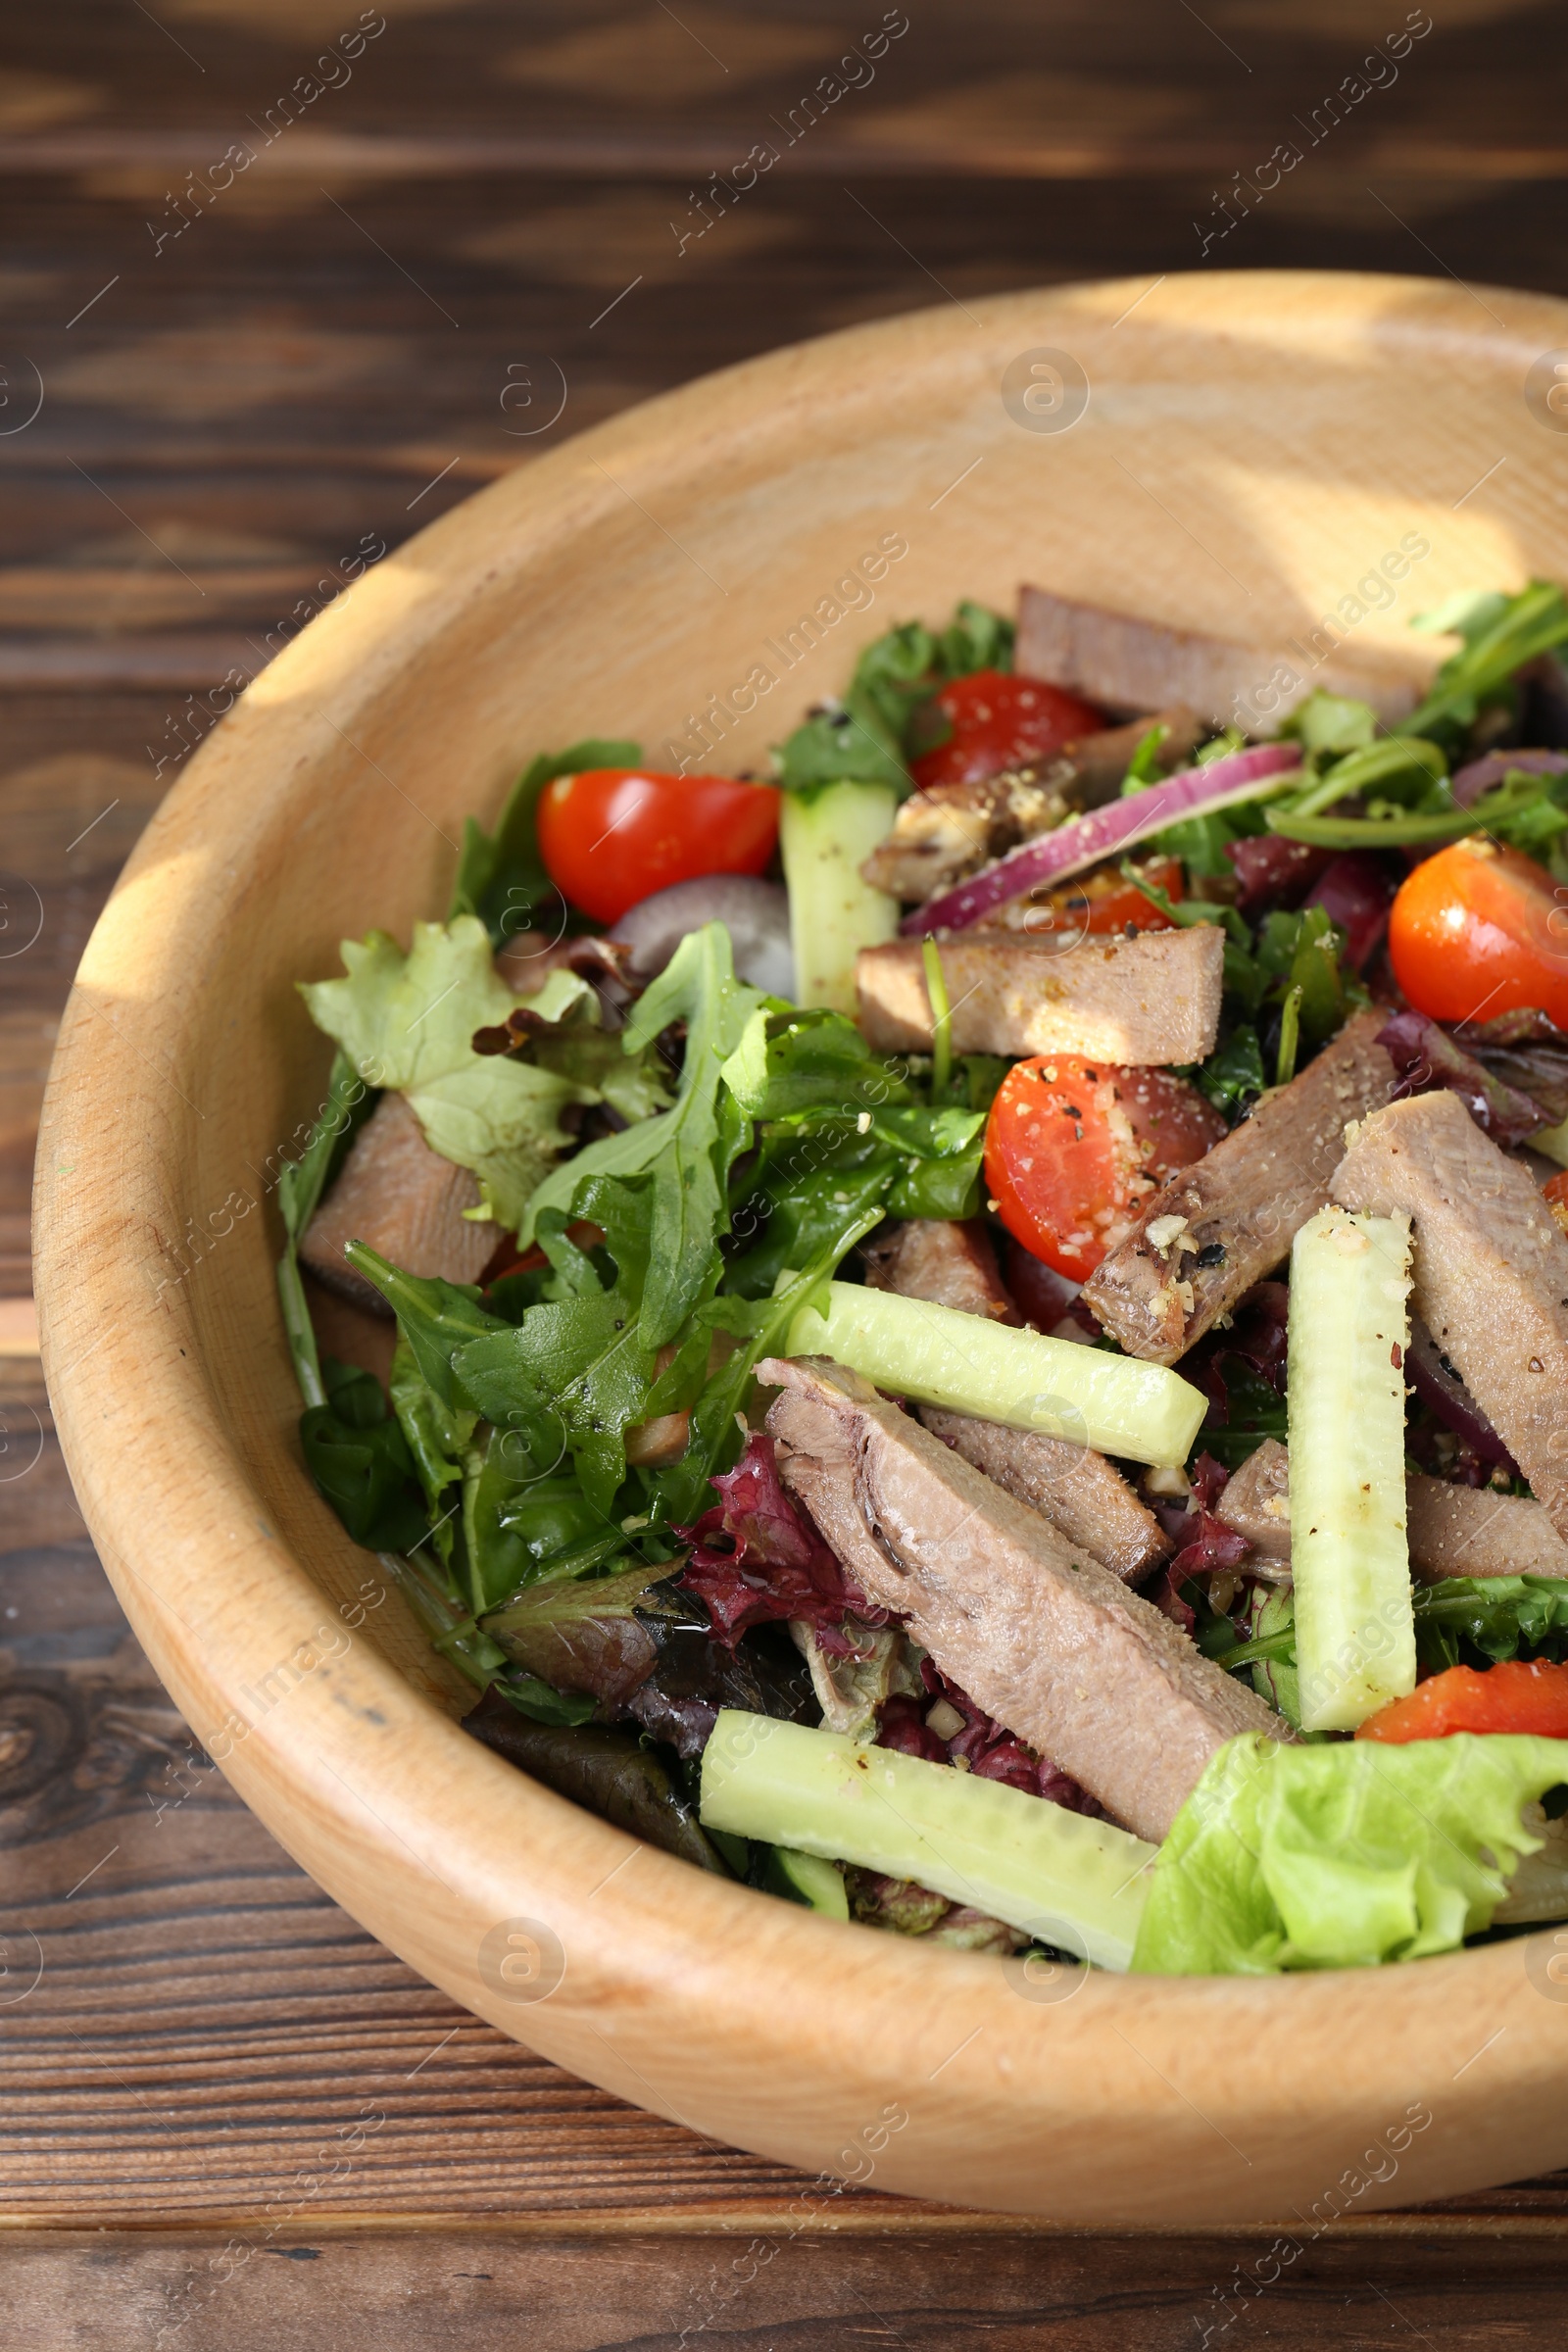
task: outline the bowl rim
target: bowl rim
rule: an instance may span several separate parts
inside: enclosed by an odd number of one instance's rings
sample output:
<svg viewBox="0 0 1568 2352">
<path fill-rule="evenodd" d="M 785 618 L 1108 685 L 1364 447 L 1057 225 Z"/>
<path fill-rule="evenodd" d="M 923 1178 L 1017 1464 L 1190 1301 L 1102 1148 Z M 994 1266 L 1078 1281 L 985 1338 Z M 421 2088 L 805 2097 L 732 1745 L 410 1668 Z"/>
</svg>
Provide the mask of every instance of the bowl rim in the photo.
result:
<svg viewBox="0 0 1568 2352">
<path fill-rule="evenodd" d="M 824 2176 L 1074 2223 L 1276 2220 L 1291 2174 L 1262 2143 L 1348 2165 L 1343 2050 L 1354 2051 L 1357 2114 L 1428 2110 L 1406 2161 L 1354 2192 L 1360 2210 L 1481 2183 L 1567 2155 L 1568 2032 L 1526 1982 L 1525 1938 L 1400 1970 L 1252 1980 L 1093 1979 L 1067 2003 L 1004 2002 L 993 1961 L 851 1930 L 687 1869 L 534 1785 L 467 1739 L 368 1640 L 327 1645 L 320 1583 L 289 1546 L 216 1401 L 192 1289 L 157 1281 L 192 1106 L 171 1106 L 163 1071 L 180 1071 L 204 966 L 181 970 L 171 941 L 188 937 L 199 871 L 236 873 L 267 829 L 263 776 L 320 759 L 327 726 L 346 735 L 411 653 L 433 650 L 497 562 L 536 567 L 645 477 L 689 481 L 825 398 L 865 406 L 891 371 L 951 368 L 962 325 L 941 308 L 848 329 L 704 377 L 589 429 L 450 512 L 389 557 L 286 649 L 201 748 L 132 854 L 81 961 L 49 1078 L 36 1175 L 37 1284 L 45 1368 L 65 1455 L 93 1539 L 138 1637 L 192 1727 L 248 1726 L 220 1761 L 244 1798 L 326 1891 L 424 1975 L 503 2031 L 643 2107 Z M 1455 287 L 1363 272 L 1203 273 L 1215 309 L 1362 315 L 1386 289 L 1436 337 L 1496 342 Z M 1103 305 L 1150 291 L 1129 278 L 1027 291 L 976 305 L 998 351 L 1050 332 L 1087 297 Z M 550 1992 L 518 1999 L 495 1977 L 494 1936 L 516 1921 L 542 1923 L 565 1952 L 565 1974 Z M 1511 354 L 1568 344 L 1568 303 L 1500 291 Z M 288 1707 L 247 1717 L 259 1656 L 292 1663 Z M 1104 2139 L 1065 2168 L 1043 2166 L 1039 2151 L 1090 2118 Z M 1499 2024 L 1450 2082 L 1453 2025 L 1459 2015 Z M 213 1559 L 224 1563 L 224 1606 L 214 1606 Z M 115 1008 L 136 1007 L 128 1040 Z"/>
</svg>

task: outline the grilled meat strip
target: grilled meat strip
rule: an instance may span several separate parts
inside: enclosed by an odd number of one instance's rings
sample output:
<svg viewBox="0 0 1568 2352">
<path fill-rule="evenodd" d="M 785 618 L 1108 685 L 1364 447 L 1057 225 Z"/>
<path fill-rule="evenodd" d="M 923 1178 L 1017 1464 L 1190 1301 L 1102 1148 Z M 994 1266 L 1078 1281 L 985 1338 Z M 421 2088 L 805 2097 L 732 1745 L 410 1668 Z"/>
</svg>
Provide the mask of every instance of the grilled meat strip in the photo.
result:
<svg viewBox="0 0 1568 2352">
<path fill-rule="evenodd" d="M 1379 1214 L 1409 1213 L 1415 1242 L 1412 1304 L 1503 1441 L 1558 1533 L 1568 1538 L 1568 1240 L 1553 1220 L 1526 1167 L 1508 1157 L 1482 1132 L 1456 1096 L 1445 1091 L 1394 1102 L 1363 1121 L 1333 1177 L 1333 1197 L 1344 1206 Z"/>
<path fill-rule="evenodd" d="M 1252 1114 L 1194 1165 L 1173 1177 L 1147 1201 L 1137 1227 L 1104 1258 L 1084 1286 L 1083 1300 L 1128 1353 L 1171 1365 L 1287 1255 L 1296 1232 L 1328 1201 L 1330 1182 L 1343 1156 L 1344 1128 L 1388 1102 L 1396 1082 L 1394 1063 L 1375 1038 L 1386 1017 L 1376 1009 L 1356 1015 L 1293 1083 L 1259 1102 Z"/>
<path fill-rule="evenodd" d="M 417 1116 L 401 1094 L 386 1092 L 355 1139 L 332 1189 L 308 1226 L 298 1252 L 304 1265 L 337 1295 L 384 1318 L 392 1312 L 379 1293 L 349 1266 L 342 1253 L 348 1241 L 361 1240 L 406 1272 L 462 1284 L 473 1284 L 495 1250 L 501 1233 L 494 1223 L 466 1220 L 463 1210 L 479 1205 L 479 1187 L 471 1172 L 439 1155 L 427 1143 Z"/>
<path fill-rule="evenodd" d="M 1198 1062 L 1212 1050 L 1218 1025 L 1224 935 L 1212 924 L 1124 938 L 1087 938 L 1066 954 L 1030 937 L 960 932 L 941 943 L 942 971 L 950 1002 L 953 1050 L 1020 1056 L 1057 1051 L 1131 1066 Z M 885 1052 L 929 1051 L 935 1028 L 919 941 L 900 940 L 860 952 L 856 965 L 858 1021 L 872 1049 Z"/>
<path fill-rule="evenodd" d="M 1528 1576 L 1568 1578 L 1568 1547 L 1539 1501 L 1449 1482 L 1414 1471 L 1406 1477 L 1407 1532 L 1411 1573 L 1423 1583 L 1454 1578 Z M 1215 1505 L 1215 1514 L 1272 1561 L 1288 1564 L 1291 1557 L 1289 1511 L 1289 1455 L 1286 1446 L 1267 1439 L 1229 1481 Z"/>
<path fill-rule="evenodd" d="M 1370 703 L 1385 725 L 1395 726 L 1414 709 L 1420 691 L 1413 673 L 1389 662 L 1352 656 L 1341 649 L 1314 666 L 1301 652 L 1241 644 L 1207 634 L 1177 629 L 1026 586 L 1021 589 L 1014 659 L 1019 674 L 1051 682 L 1112 710 L 1145 710 L 1175 703 L 1187 705 L 1216 727 L 1237 723 L 1251 732 L 1262 718 L 1254 715 L 1254 700 L 1268 694 L 1267 723 L 1273 724 L 1316 687 Z"/>
<path fill-rule="evenodd" d="M 981 1707 L 1088 1788 L 1112 1817 L 1148 1839 L 1161 1840 L 1215 1749 L 1243 1732 L 1292 1739 L 1284 1720 L 1210 1662 L 1163 1616 L 1090 1558 L 1080 1557 L 1042 1517 L 996 1485 L 853 1372 L 823 1359 L 768 1360 L 758 1367 L 760 1380 L 780 1387 L 767 1423 L 779 1445 L 783 1482 L 803 1502 L 827 1542 L 874 1602 L 906 1614 L 911 1636 Z"/>
<path fill-rule="evenodd" d="M 991 1238 L 982 1220 L 914 1219 L 895 1223 L 861 1248 L 867 1286 L 1016 1326 L 1021 1318 L 1002 1281 Z"/>
</svg>

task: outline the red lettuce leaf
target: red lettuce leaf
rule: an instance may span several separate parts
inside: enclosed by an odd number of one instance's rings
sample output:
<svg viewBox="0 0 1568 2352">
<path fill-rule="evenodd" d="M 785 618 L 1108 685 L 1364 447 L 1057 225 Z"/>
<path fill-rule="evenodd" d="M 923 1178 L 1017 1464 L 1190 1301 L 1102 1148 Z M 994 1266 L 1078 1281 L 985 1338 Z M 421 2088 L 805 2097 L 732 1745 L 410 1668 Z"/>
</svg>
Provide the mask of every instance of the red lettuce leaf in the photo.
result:
<svg viewBox="0 0 1568 2352">
<path fill-rule="evenodd" d="M 1442 1024 L 1411 1008 L 1394 1015 L 1379 1033 L 1378 1041 L 1389 1053 L 1400 1077 L 1396 1100 L 1442 1088 L 1456 1093 L 1482 1129 L 1502 1146 L 1517 1146 L 1550 1121 L 1536 1101 L 1494 1074 L 1480 1058 L 1460 1046 Z"/>
<path fill-rule="evenodd" d="M 1331 918 L 1347 935 L 1345 960 L 1354 971 L 1361 972 L 1384 937 L 1396 885 L 1385 860 L 1364 850 L 1337 856 L 1308 890 L 1306 905 L 1322 906 Z"/>
<path fill-rule="evenodd" d="M 1290 841 L 1279 835 L 1249 836 L 1225 846 L 1225 854 L 1234 867 L 1239 887 L 1239 909 L 1250 917 L 1271 907 L 1298 906 L 1308 888 L 1333 861 L 1333 853 L 1310 845 Z"/>
<path fill-rule="evenodd" d="M 987 1713 L 927 1657 L 922 1661 L 921 1672 L 928 1695 L 924 1701 L 906 1695 L 891 1696 L 879 1710 L 877 1743 L 935 1762 L 961 1765 L 979 1777 L 999 1781 L 1092 1818 L 1103 1818 L 1102 1810 L 1081 1786 L 1052 1761 L 1039 1756 Z M 964 1718 L 961 1728 L 945 1740 L 925 1720 L 932 1703 L 941 1698 Z"/>
<path fill-rule="evenodd" d="M 674 1531 L 693 1547 L 678 1584 L 701 1598 L 709 1610 L 714 1639 L 732 1649 L 747 1627 L 771 1621 L 802 1620 L 815 1626 L 828 1654 L 849 1656 L 854 1648 L 839 1629 L 848 1615 L 874 1626 L 891 1622 L 889 1613 L 872 1606 L 808 1520 L 801 1515 L 779 1481 L 773 1440 L 763 1432 L 752 1431 L 737 1466 L 710 1482 L 722 1498 L 690 1528 Z"/>
</svg>

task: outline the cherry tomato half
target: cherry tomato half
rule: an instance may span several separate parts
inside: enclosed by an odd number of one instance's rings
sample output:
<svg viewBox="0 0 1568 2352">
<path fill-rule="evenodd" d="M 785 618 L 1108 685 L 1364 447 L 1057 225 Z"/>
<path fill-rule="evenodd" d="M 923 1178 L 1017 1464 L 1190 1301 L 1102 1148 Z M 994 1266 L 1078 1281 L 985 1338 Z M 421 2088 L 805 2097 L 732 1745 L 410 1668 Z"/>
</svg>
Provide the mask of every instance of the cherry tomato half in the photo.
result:
<svg viewBox="0 0 1568 2352">
<path fill-rule="evenodd" d="M 1568 1232 L 1568 1169 L 1564 1169 L 1542 1185 L 1542 1197 L 1555 1222 L 1563 1232 Z"/>
<path fill-rule="evenodd" d="M 1397 892 L 1390 916 L 1389 953 L 1396 978 L 1413 1006 L 1438 1020 L 1490 1019 L 1510 1010 L 1527 1007 L 1543 1010 L 1561 1026 L 1568 1026 L 1568 890 L 1555 885 L 1547 871 L 1522 855 L 1479 837 L 1457 842 L 1417 865 Z"/>
<path fill-rule="evenodd" d="M 1100 730 L 1105 722 L 1095 709 L 1054 686 L 1009 673 L 981 669 L 944 687 L 921 716 L 941 714 L 953 728 L 951 738 L 912 760 L 910 772 L 922 790 L 936 785 L 978 782 L 1006 769 L 1047 758 L 1069 742 Z"/>
<path fill-rule="evenodd" d="M 1356 1738 L 1397 1743 L 1459 1734 L 1528 1734 L 1556 1739 L 1568 1738 L 1568 1666 L 1542 1661 L 1510 1660 L 1481 1672 L 1461 1665 L 1439 1673 L 1420 1683 L 1413 1692 L 1385 1706 L 1359 1727 Z"/>
<path fill-rule="evenodd" d="M 1007 905 L 993 918 L 1011 928 L 1034 934 L 1050 934 L 1062 944 L 1087 936 L 1174 928 L 1172 920 L 1136 885 L 1124 879 L 1116 865 L 1105 864 L 1054 889 L 1043 888 Z M 1184 868 L 1179 858 L 1155 855 L 1138 868 L 1151 887 L 1160 890 L 1175 904 L 1184 897 Z"/>
<path fill-rule="evenodd" d="M 1083 1282 L 1130 1228 L 1152 1191 L 1200 1157 L 1227 1132 L 1224 1120 L 1191 1085 L 1158 1068 L 1126 1068 L 1058 1054 L 1017 1062 L 1003 1082 L 989 1115 L 985 1154 L 986 1181 L 1005 1229 L 1060 1275 Z"/>
<path fill-rule="evenodd" d="M 540 851 L 548 874 L 569 903 L 599 922 L 613 923 L 647 897 L 682 881 L 716 873 L 761 875 L 771 858 L 779 821 L 779 792 L 768 786 L 710 775 L 687 776 L 640 769 L 596 769 L 557 778 L 542 793 L 536 817 Z"/>
</svg>

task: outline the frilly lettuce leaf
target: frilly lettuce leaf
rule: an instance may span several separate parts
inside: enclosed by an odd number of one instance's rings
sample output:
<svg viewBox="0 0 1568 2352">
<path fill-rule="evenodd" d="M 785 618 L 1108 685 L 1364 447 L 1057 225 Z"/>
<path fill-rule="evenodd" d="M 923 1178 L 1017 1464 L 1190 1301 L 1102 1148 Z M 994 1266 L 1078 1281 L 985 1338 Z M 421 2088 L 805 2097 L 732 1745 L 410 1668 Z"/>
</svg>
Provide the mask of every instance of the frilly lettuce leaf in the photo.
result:
<svg viewBox="0 0 1568 2352">
<path fill-rule="evenodd" d="M 570 1139 L 559 1121 L 565 1106 L 609 1101 L 628 1118 L 640 1118 L 664 1099 L 646 1061 L 633 1061 L 599 1027 L 598 1003 L 587 983 L 568 971 L 554 971 L 536 995 L 516 999 L 495 970 L 488 932 L 476 917 L 464 914 L 448 925 L 416 922 L 408 956 L 384 931 L 342 944 L 345 978 L 300 986 L 313 1019 L 340 1045 L 366 1083 L 405 1093 L 433 1150 L 476 1174 L 482 1206 L 471 1214 L 514 1229 L 520 1224 L 533 1189 Z M 474 1031 L 502 1025 L 519 1004 L 549 1025 L 526 1059 L 473 1052 Z"/>
<path fill-rule="evenodd" d="M 1520 1860 L 1542 1842 L 1521 1826 L 1521 1807 L 1568 1778 L 1568 1742 L 1531 1737 L 1467 1735 L 1396 1744 L 1368 1740 L 1293 1747 L 1251 1734 L 1230 1741 L 1212 1759 L 1160 1848 L 1132 1963 L 1134 1971 L 1169 1974 L 1258 1974 L 1408 1960 L 1449 1950 L 1488 1926 Z"/>
</svg>

